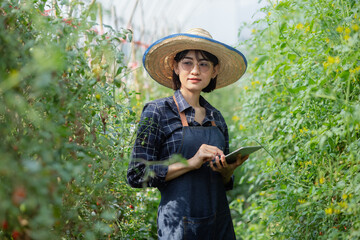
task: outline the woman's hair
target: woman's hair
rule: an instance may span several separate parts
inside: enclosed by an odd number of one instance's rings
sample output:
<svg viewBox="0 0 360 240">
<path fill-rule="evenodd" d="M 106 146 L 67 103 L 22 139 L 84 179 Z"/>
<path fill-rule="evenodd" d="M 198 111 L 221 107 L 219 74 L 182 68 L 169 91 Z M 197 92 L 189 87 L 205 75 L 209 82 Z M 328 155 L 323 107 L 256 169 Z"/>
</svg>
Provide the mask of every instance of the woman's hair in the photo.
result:
<svg viewBox="0 0 360 240">
<path fill-rule="evenodd" d="M 204 59 L 209 61 L 212 62 L 214 67 L 219 63 L 218 58 L 214 55 L 206 51 L 200 50 L 195 50 L 194 49 L 196 56 L 198 52 Z M 205 87 L 202 91 L 207 93 L 212 91 L 216 88 L 217 76 L 215 78 L 211 78 L 211 79 L 207 87 Z M 181 85 L 181 83 L 178 75 L 176 74 L 174 70 L 173 71 L 173 78 L 172 76 L 173 84 L 173 89 L 176 90 L 180 89 Z M 184 59 L 187 54 L 190 50 L 185 50 L 176 54 L 174 58 L 174 60 L 178 63 L 183 59 Z"/>
</svg>

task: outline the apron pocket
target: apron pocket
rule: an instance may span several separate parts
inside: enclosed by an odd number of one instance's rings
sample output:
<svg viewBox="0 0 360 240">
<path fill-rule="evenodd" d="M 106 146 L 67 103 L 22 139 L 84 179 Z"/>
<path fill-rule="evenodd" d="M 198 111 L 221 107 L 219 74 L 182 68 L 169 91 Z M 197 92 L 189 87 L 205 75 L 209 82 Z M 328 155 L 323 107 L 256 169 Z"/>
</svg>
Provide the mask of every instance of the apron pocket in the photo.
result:
<svg viewBox="0 0 360 240">
<path fill-rule="evenodd" d="M 184 240 L 187 239 L 196 239 L 203 240 L 214 239 L 215 235 L 215 231 L 216 215 L 212 215 L 212 216 L 202 218 L 184 217 L 183 218 Z"/>
</svg>

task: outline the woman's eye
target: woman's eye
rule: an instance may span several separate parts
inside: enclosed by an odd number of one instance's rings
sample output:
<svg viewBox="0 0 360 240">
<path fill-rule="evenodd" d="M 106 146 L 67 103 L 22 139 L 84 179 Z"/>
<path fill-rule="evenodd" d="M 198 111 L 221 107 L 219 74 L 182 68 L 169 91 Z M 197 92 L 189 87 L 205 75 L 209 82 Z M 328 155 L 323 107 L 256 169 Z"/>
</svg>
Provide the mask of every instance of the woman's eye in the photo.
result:
<svg viewBox="0 0 360 240">
<path fill-rule="evenodd" d="M 192 62 L 183 62 L 183 64 L 188 65 L 192 65 Z"/>
<path fill-rule="evenodd" d="M 203 63 L 200 63 L 200 66 L 206 67 L 209 66 L 209 63 L 205 62 L 201 62 Z"/>
</svg>

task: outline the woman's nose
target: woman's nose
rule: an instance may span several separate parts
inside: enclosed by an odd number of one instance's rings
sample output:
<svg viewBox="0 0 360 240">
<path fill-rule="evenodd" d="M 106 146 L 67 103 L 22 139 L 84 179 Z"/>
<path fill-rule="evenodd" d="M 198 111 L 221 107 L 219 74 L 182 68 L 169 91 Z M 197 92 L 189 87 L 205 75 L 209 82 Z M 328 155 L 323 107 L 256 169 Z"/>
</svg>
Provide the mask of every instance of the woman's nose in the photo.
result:
<svg viewBox="0 0 360 240">
<path fill-rule="evenodd" d="M 200 71 L 199 64 L 197 63 L 195 64 L 194 65 L 194 66 L 191 72 L 192 74 L 197 75 L 201 72 Z"/>
</svg>

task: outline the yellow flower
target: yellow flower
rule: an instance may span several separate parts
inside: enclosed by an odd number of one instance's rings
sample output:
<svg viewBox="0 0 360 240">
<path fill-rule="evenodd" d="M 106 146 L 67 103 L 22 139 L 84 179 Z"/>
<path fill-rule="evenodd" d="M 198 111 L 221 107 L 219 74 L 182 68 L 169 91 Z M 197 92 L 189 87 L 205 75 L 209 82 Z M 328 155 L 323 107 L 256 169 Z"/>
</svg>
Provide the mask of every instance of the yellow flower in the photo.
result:
<svg viewBox="0 0 360 240">
<path fill-rule="evenodd" d="M 297 24 L 295 28 L 300 30 L 304 28 L 304 25 L 302 23 L 298 23 L 300 24 Z"/>
<path fill-rule="evenodd" d="M 331 39 L 327 38 L 325 39 L 326 43 L 329 43 L 331 41 L 329 40 Z"/>
<path fill-rule="evenodd" d="M 252 33 L 255 34 L 256 33 L 256 29 L 252 29 Z"/>
<path fill-rule="evenodd" d="M 303 127 L 304 132 L 307 132 L 309 130 L 305 127 Z"/>
<path fill-rule="evenodd" d="M 325 182 L 325 178 L 323 177 L 319 179 L 319 183 L 322 184 L 326 183 Z"/>
<path fill-rule="evenodd" d="M 253 86 L 255 86 L 256 83 L 252 81 L 251 84 Z"/>
<path fill-rule="evenodd" d="M 340 63 L 340 59 L 337 55 L 337 57 L 335 57 L 335 63 Z"/>
<path fill-rule="evenodd" d="M 307 32 L 311 31 L 310 30 L 310 26 L 307 26 L 305 30 Z M 313 31 L 313 33 L 314 33 L 314 32 Z"/>
<path fill-rule="evenodd" d="M 346 200 L 348 197 L 348 195 L 347 194 L 343 194 L 342 197 L 342 199 Z"/>
<path fill-rule="evenodd" d="M 234 121 L 238 121 L 239 119 L 239 117 L 237 116 L 233 116 L 232 119 Z"/>
<path fill-rule="evenodd" d="M 354 31 L 358 31 L 359 29 L 359 25 L 358 24 L 354 24 L 353 26 L 352 24 L 352 28 Z"/>
<path fill-rule="evenodd" d="M 263 191 L 259 193 L 260 196 L 264 196 L 265 195 L 265 191 Z"/>
<path fill-rule="evenodd" d="M 244 90 L 248 90 L 249 89 L 248 86 L 244 86 Z"/>
<path fill-rule="evenodd" d="M 299 129 L 300 133 L 303 133 L 303 129 Z"/>
<path fill-rule="evenodd" d="M 95 97 L 97 100 L 100 100 L 101 96 L 100 94 L 96 94 Z"/>
<path fill-rule="evenodd" d="M 344 209 L 348 208 L 348 204 L 346 202 L 342 201 L 343 202 L 339 202 L 338 205 L 342 208 Z"/>
<path fill-rule="evenodd" d="M 259 119 L 264 120 L 264 118 L 262 117 Z"/>
<path fill-rule="evenodd" d="M 303 204 L 307 201 L 304 199 L 298 199 L 298 202 L 301 204 Z"/>
<path fill-rule="evenodd" d="M 344 41 L 345 39 L 346 41 L 350 39 L 350 36 L 349 35 L 345 35 L 344 37 Z"/>
<path fill-rule="evenodd" d="M 342 33 L 344 30 L 345 29 L 341 26 L 338 26 L 336 29 L 337 32 Z"/>
<path fill-rule="evenodd" d="M 254 60 L 256 62 L 260 59 L 257 57 L 255 57 Z"/>
<path fill-rule="evenodd" d="M 334 212 L 336 214 L 340 214 L 342 212 L 338 209 L 335 209 Z"/>
<path fill-rule="evenodd" d="M 333 64 L 335 62 L 335 58 L 331 56 L 328 56 L 328 62 L 329 64 Z"/>
<path fill-rule="evenodd" d="M 244 130 L 245 128 L 241 123 L 239 126 L 239 130 Z"/>
<path fill-rule="evenodd" d="M 329 215 L 333 214 L 333 208 L 327 208 L 326 210 L 325 208 L 325 212 L 328 216 Z"/>
<path fill-rule="evenodd" d="M 272 15 L 271 14 L 271 12 L 268 12 L 268 16 Z"/>
<path fill-rule="evenodd" d="M 259 80 L 258 80 L 254 82 L 257 84 L 260 84 Z"/>
<path fill-rule="evenodd" d="M 346 27 L 348 28 L 345 28 L 345 33 L 349 35 L 351 32 L 350 28 Z"/>
</svg>

